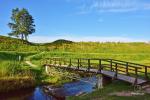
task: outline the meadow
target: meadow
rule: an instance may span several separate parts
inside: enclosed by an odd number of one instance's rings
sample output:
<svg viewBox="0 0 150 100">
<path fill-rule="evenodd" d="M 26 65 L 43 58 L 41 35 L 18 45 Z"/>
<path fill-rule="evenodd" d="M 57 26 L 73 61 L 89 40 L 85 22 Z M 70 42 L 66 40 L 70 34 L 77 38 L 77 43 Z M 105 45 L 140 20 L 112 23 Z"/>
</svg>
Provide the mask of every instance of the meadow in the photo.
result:
<svg viewBox="0 0 150 100">
<path fill-rule="evenodd" d="M 139 42 L 129 43 L 123 43 L 117 42 L 119 43 L 111 42 L 100 43 L 98 42 L 74 42 L 63 40 L 58 40 L 51 43 L 41 44 L 27 42 L 12 38 L 1 36 L 0 37 L 0 86 L 4 87 L 0 87 L 0 91 L 7 91 L 28 87 L 33 87 L 37 85 L 46 84 L 55 84 L 60 85 L 66 82 L 72 81 L 62 76 L 64 75 L 59 75 L 57 70 L 55 69 L 51 69 L 49 70 L 55 73 L 51 76 L 46 74 L 45 71 L 44 67 L 42 65 L 43 59 L 51 57 L 55 57 L 74 58 L 109 58 L 121 60 L 138 63 L 141 64 L 150 65 L 150 43 L 143 43 Z M 118 85 L 112 84 L 114 88 L 109 87 L 105 90 L 105 87 L 104 89 L 104 93 L 101 93 L 106 95 L 106 93 L 116 89 L 119 88 L 120 91 L 120 88 L 116 86 Z M 99 91 L 93 93 L 88 96 L 88 95 L 82 97 L 78 97 L 78 99 L 88 98 L 89 96 L 93 96 L 93 94 L 95 98 L 97 98 L 100 91 L 98 90 Z M 33 64 L 38 66 L 35 68 L 26 64 L 25 61 L 29 61 Z M 125 87 L 121 86 L 121 89 L 129 89 L 132 88 L 127 86 L 129 85 L 124 85 L 128 87 Z M 65 75 L 69 75 L 71 73 L 65 72 L 64 71 Z M 74 96 L 69 98 L 70 99 L 74 100 Z M 11 82 L 15 83 L 15 85 L 9 85 L 12 84 Z M 6 84 L 4 86 L 4 83 L 8 83 Z M 66 79 L 63 81 L 59 81 L 62 80 Z M 20 56 L 21 58 L 18 57 Z M 18 85 L 21 84 L 23 85 Z"/>
</svg>

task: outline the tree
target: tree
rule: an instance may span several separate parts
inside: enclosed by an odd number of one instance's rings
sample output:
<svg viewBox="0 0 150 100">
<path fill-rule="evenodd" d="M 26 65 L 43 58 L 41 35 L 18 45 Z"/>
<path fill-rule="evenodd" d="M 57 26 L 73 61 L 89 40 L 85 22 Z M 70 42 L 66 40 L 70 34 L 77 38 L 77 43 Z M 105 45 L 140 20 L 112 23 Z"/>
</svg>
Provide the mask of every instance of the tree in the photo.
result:
<svg viewBox="0 0 150 100">
<path fill-rule="evenodd" d="M 12 14 L 11 18 L 12 22 L 8 23 L 8 25 L 10 28 L 11 29 L 12 29 L 11 33 L 8 34 L 8 35 L 17 37 L 18 39 L 19 37 L 23 40 L 26 40 L 27 42 L 28 38 L 28 34 L 29 35 L 35 32 L 35 28 L 34 21 L 33 17 L 31 16 L 27 10 L 27 9 L 24 8 L 22 9 L 17 8 L 12 10 Z"/>
</svg>

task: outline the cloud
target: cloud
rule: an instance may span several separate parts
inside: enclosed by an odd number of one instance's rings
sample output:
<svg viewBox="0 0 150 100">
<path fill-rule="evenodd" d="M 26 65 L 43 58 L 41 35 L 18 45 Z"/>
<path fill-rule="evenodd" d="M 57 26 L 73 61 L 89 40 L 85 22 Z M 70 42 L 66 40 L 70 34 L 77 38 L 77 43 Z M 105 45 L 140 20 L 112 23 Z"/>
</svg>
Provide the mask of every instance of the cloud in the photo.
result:
<svg viewBox="0 0 150 100">
<path fill-rule="evenodd" d="M 129 12 L 133 11 L 146 10 L 150 10 L 150 1 L 145 0 L 76 0 L 76 2 L 79 2 L 80 1 L 80 6 L 79 4 L 80 11 L 79 13 L 83 14 L 87 13 L 96 12 Z M 75 0 L 69 0 L 69 2 L 75 2 Z"/>
<path fill-rule="evenodd" d="M 50 36 L 31 36 L 29 39 L 30 42 L 41 43 L 45 43 L 54 41 L 58 39 L 62 39 L 71 40 L 77 42 L 83 41 L 88 42 L 86 41 L 101 42 L 148 42 L 148 40 L 142 39 L 137 39 L 125 37 L 104 37 L 90 36 L 52 36 L 54 37 Z"/>
</svg>

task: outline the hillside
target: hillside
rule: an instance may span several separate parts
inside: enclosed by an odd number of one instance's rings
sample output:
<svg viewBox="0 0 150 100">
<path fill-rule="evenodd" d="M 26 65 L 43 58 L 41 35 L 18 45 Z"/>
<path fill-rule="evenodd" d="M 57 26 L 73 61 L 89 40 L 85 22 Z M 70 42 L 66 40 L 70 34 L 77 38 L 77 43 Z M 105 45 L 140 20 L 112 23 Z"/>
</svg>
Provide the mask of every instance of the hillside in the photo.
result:
<svg viewBox="0 0 150 100">
<path fill-rule="evenodd" d="M 1 36 L 0 34 L 0 44 L 15 44 L 22 45 L 26 44 L 27 45 L 32 43 L 25 41 L 20 40 L 22 39 L 13 38 L 5 36 Z"/>
<path fill-rule="evenodd" d="M 117 42 L 119 43 L 111 42 L 100 43 L 98 42 L 74 42 L 67 40 L 60 39 L 50 43 L 40 44 L 36 43 L 32 43 L 25 41 L 22 42 L 20 39 L 12 38 L 4 36 L 0 36 L 0 51 L 9 51 L 32 52 L 30 51 L 39 52 L 45 51 L 58 52 L 69 52 L 86 53 L 111 53 L 115 54 L 122 53 L 150 53 L 150 44 L 148 43 L 139 42 L 127 43 L 123 43 Z"/>
<path fill-rule="evenodd" d="M 50 45 L 57 45 L 70 44 L 75 43 L 72 41 L 63 39 L 60 39 L 56 40 L 50 43 L 44 43 L 43 45 L 49 46 Z"/>
<path fill-rule="evenodd" d="M 22 41 L 21 39 L 14 38 L 5 36 L 1 36 L 0 34 L 0 51 L 48 51 L 56 48 L 60 48 L 58 47 L 61 46 L 64 44 L 69 44 L 73 43 L 72 41 L 61 39 L 55 41 L 50 43 L 43 43 L 45 44 L 41 43 L 34 43 L 26 41 Z"/>
<path fill-rule="evenodd" d="M 9 37 L 5 36 L 1 36 L 0 34 L 0 51 L 31 51 L 29 50 L 33 51 L 37 51 L 36 46 L 33 46 L 36 44 L 27 41 L 23 41 L 20 39 Z"/>
</svg>

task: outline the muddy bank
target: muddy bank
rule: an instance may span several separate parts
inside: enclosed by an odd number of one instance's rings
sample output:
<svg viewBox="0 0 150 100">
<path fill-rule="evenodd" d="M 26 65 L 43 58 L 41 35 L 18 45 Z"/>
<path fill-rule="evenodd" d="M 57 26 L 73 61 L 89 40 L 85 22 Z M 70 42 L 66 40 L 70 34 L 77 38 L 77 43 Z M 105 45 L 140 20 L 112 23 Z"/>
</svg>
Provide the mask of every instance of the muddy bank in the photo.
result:
<svg viewBox="0 0 150 100">
<path fill-rule="evenodd" d="M 35 79 L 34 79 L 30 77 L 2 77 L 4 78 L 0 78 L 0 93 L 5 93 L 11 91 L 22 89 L 33 87 L 35 87 L 36 84 Z"/>
</svg>

